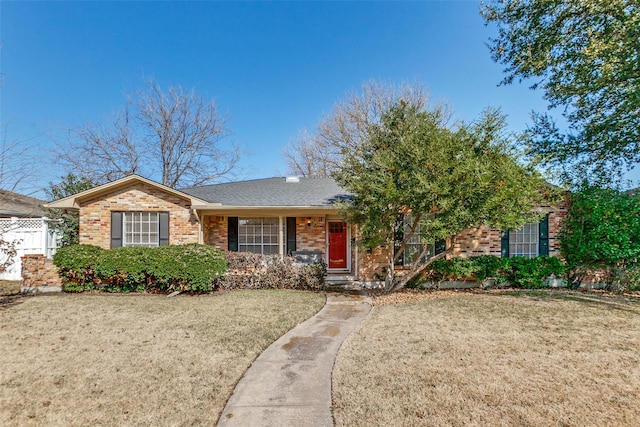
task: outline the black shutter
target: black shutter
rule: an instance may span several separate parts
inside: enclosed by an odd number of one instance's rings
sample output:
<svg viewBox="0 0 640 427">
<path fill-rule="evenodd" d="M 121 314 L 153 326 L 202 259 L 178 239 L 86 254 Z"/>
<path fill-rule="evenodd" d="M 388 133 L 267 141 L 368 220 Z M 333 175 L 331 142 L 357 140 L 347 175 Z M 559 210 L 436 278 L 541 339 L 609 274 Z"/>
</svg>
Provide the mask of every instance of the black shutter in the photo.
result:
<svg viewBox="0 0 640 427">
<path fill-rule="evenodd" d="M 238 217 L 228 217 L 228 251 L 238 252 L 238 226 L 239 224 Z"/>
<path fill-rule="evenodd" d="M 123 231 L 123 212 L 111 212 L 111 232 L 110 247 L 113 248 L 122 247 Z"/>
<path fill-rule="evenodd" d="M 164 246 L 169 245 L 169 212 L 159 212 L 159 246 Z"/>
<path fill-rule="evenodd" d="M 287 255 L 291 255 L 293 251 L 296 251 L 296 217 L 287 217 L 286 220 L 286 251 Z"/>
<path fill-rule="evenodd" d="M 547 214 L 541 221 L 539 224 L 539 256 L 549 256 L 549 215 Z"/>
<path fill-rule="evenodd" d="M 446 240 L 444 239 L 436 239 L 434 247 L 434 250 L 435 254 L 433 255 L 437 255 L 445 251 L 446 249 Z"/>
<path fill-rule="evenodd" d="M 508 258 L 510 254 L 509 253 L 509 232 L 507 229 L 506 231 L 502 231 L 501 238 L 501 257 L 504 258 Z"/>
<path fill-rule="evenodd" d="M 404 214 L 397 214 L 394 226 L 394 257 L 396 256 L 399 250 L 404 239 Z M 400 266 L 404 266 L 404 254 L 395 260 L 395 265 Z"/>
</svg>

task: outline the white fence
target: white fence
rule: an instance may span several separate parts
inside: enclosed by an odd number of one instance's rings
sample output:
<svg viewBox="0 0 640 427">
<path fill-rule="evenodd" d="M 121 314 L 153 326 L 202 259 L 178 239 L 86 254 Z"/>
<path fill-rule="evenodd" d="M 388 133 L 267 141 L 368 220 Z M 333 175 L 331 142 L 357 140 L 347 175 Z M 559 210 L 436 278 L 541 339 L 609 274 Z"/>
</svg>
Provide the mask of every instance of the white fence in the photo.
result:
<svg viewBox="0 0 640 427">
<path fill-rule="evenodd" d="M 21 257 L 26 254 L 42 254 L 48 257 L 52 257 L 56 250 L 58 237 L 56 233 L 50 230 L 44 218 L 13 218 L 0 218 L 0 236 L 6 241 L 17 241 L 17 254 L 13 264 L 4 272 L 0 274 L 0 280 L 21 280 Z M 4 261 L 5 254 L 0 254 L 0 260 Z"/>
</svg>

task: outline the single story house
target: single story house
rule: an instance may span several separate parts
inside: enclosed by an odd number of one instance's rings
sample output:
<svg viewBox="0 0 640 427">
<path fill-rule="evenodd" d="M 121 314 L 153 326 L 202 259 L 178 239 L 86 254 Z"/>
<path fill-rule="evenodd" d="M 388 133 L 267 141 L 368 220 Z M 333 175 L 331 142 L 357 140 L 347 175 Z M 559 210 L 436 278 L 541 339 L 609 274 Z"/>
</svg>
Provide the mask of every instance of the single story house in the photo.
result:
<svg viewBox="0 0 640 427">
<path fill-rule="evenodd" d="M 173 244 L 200 243 L 211 245 L 225 251 L 245 251 L 263 254 L 295 255 L 301 252 L 318 254 L 328 265 L 328 280 L 368 283 L 378 281 L 386 264 L 385 254 L 382 250 L 370 252 L 359 250 L 355 242 L 357 227 L 342 220 L 333 203 L 350 196 L 331 178 L 316 178 L 280 177 L 223 183 L 176 190 L 136 175 L 126 177 L 45 205 L 51 208 L 79 210 L 79 241 L 83 244 L 91 244 L 106 248 L 125 246 L 151 246 Z M 520 231 L 504 232 L 483 227 L 466 231 L 457 236 L 452 243 L 452 256 L 472 256 L 486 254 L 501 256 L 556 254 L 558 249 L 556 238 L 566 209 L 542 206 L 547 214 L 541 223 L 527 224 Z M 416 250 L 421 241 L 410 242 Z M 409 248 L 406 257 L 418 252 Z"/>
</svg>

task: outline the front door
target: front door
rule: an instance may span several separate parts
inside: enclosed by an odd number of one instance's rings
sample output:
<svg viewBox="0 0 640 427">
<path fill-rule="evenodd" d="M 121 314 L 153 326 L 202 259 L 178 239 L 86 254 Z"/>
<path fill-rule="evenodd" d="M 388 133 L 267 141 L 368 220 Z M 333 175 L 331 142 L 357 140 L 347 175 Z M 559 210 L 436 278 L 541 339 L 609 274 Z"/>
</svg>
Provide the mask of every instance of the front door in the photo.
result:
<svg viewBox="0 0 640 427">
<path fill-rule="evenodd" d="M 348 264 L 347 263 L 347 226 L 345 222 L 331 221 L 328 224 L 328 269 L 346 269 Z"/>
</svg>

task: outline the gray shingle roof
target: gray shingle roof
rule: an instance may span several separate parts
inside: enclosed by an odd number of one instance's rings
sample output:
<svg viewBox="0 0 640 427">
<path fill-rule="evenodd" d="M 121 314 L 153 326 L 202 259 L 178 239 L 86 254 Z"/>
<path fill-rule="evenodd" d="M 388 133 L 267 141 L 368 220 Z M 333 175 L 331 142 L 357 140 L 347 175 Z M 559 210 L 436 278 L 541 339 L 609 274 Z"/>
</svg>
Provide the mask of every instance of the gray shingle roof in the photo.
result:
<svg viewBox="0 0 640 427">
<path fill-rule="evenodd" d="M 13 216 L 20 217 L 39 217 L 46 216 L 45 211 L 41 208 L 44 202 L 38 199 L 5 190 L 0 190 L 0 217 L 9 217 Z"/>
<path fill-rule="evenodd" d="M 182 192 L 207 201 L 211 203 L 220 203 L 227 206 L 331 206 L 335 201 L 349 197 L 348 193 L 331 178 L 299 178 L 299 182 L 287 182 L 284 177 L 270 178 L 224 183 L 181 189 Z"/>
</svg>

